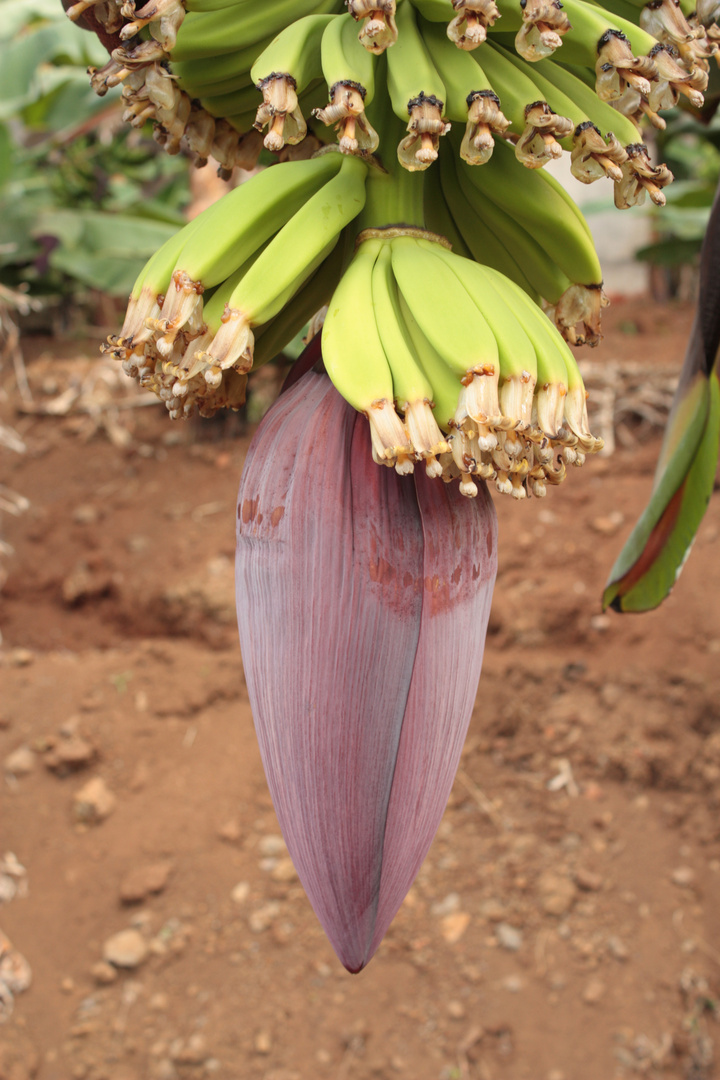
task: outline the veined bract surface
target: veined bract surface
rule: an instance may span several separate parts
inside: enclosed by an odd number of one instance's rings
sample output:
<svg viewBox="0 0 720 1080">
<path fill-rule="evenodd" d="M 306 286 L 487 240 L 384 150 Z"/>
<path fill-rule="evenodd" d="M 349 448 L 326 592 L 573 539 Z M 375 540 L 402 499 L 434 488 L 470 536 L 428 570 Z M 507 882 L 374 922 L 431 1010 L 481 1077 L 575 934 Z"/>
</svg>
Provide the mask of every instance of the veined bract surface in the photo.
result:
<svg viewBox="0 0 720 1080">
<path fill-rule="evenodd" d="M 270 790 L 288 847 L 308 896 L 343 965 L 356 973 L 371 959 L 415 877 L 440 822 L 454 778 L 477 691 L 495 575 L 497 528 L 494 508 L 484 486 L 476 500 L 463 499 L 456 486 L 429 479 L 421 470 L 404 477 L 372 463 L 368 422 L 345 402 L 325 375 L 310 371 L 278 400 L 261 423 L 248 454 L 238 499 L 236 584 L 240 641 L 251 704 Z"/>
</svg>

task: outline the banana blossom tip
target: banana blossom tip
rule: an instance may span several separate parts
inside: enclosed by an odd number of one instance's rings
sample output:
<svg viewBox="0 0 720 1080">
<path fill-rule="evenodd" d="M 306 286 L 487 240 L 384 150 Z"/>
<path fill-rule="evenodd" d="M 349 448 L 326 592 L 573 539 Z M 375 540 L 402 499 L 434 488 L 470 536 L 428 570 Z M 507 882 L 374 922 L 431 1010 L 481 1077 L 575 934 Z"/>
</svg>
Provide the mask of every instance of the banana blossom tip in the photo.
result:
<svg viewBox="0 0 720 1080">
<path fill-rule="evenodd" d="M 236 582 L 239 635 L 249 695 L 267 779 L 287 846 L 313 907 L 343 965 L 355 974 L 370 961 L 409 889 L 430 846 L 449 796 L 476 696 L 496 569 L 497 520 L 487 491 L 468 501 L 455 486 L 427 478 L 420 469 L 407 478 L 372 463 L 368 421 L 344 402 L 325 375 L 309 370 L 277 400 L 259 427 L 248 454 L 238 499 Z"/>
</svg>

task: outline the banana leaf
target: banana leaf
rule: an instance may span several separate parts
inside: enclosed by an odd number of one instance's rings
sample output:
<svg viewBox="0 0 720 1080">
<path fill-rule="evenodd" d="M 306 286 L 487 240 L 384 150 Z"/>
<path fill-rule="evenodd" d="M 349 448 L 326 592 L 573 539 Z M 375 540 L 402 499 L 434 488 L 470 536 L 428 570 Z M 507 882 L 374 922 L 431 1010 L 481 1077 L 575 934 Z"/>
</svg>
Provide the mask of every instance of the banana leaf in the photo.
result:
<svg viewBox="0 0 720 1080">
<path fill-rule="evenodd" d="M 714 201 L 702 250 L 698 304 L 682 371 L 667 426 L 649 502 L 613 567 L 603 595 L 603 608 L 611 607 L 620 612 L 649 610 L 658 606 L 669 594 L 684 565 L 713 490 L 717 469 L 720 435 L 720 390 L 718 363 L 720 344 L 720 184 Z"/>
</svg>

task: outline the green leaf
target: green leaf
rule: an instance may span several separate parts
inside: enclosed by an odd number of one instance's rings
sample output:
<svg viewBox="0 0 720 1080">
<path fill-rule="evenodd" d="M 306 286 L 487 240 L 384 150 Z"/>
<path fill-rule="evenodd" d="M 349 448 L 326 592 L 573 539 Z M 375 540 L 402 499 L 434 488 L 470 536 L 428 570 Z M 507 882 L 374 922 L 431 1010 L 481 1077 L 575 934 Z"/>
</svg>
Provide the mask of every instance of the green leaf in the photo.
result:
<svg viewBox="0 0 720 1080">
<path fill-rule="evenodd" d="M 146 256 L 135 257 L 127 255 L 108 258 L 106 254 L 90 252 L 76 248 L 59 247 L 50 252 L 49 263 L 54 269 L 59 270 L 87 286 L 118 297 L 124 298 L 128 296 L 137 277 L 146 261 Z"/>
<path fill-rule="evenodd" d="M 678 467 L 688 447 L 684 443 L 675 459 L 673 473 L 684 472 L 683 480 L 668 497 L 667 484 L 659 485 L 612 571 L 603 598 L 603 608 L 610 606 L 621 612 L 639 612 L 654 609 L 668 596 L 683 567 L 712 494 L 717 470 L 720 435 L 720 386 L 715 371 L 705 385 L 707 392 L 707 413 L 698 444 L 687 469 Z"/>
</svg>

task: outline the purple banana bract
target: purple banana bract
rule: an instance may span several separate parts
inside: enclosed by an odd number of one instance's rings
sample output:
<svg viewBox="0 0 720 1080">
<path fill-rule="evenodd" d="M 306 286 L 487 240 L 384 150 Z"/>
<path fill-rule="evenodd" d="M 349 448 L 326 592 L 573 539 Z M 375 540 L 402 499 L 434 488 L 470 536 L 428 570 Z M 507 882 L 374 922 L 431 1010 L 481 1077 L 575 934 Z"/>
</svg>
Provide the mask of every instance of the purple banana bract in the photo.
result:
<svg viewBox="0 0 720 1080">
<path fill-rule="evenodd" d="M 245 465 L 238 500 L 236 584 L 239 633 L 246 678 L 265 771 L 285 840 L 309 899 L 343 965 L 355 973 L 369 962 L 411 885 L 434 837 L 450 792 L 476 696 L 496 569 L 497 518 L 486 490 L 476 499 L 462 498 L 456 486 L 426 477 L 420 466 L 406 478 L 372 462 L 368 421 L 346 404 L 325 375 L 310 371 L 277 400 L 258 428 Z"/>
</svg>

